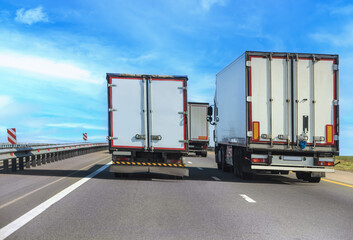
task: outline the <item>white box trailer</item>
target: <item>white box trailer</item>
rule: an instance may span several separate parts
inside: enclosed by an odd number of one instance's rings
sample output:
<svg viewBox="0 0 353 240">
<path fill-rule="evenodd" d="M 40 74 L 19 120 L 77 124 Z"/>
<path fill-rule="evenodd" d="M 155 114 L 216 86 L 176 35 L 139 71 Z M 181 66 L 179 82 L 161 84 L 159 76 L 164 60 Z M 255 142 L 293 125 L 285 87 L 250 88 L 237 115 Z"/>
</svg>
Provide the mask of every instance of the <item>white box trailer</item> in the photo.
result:
<svg viewBox="0 0 353 240">
<path fill-rule="evenodd" d="M 208 112 L 209 103 L 192 102 L 188 102 L 188 126 L 189 152 L 194 152 L 198 155 L 205 157 L 207 156 L 207 150 L 209 143 L 209 133 L 207 117 L 208 117 L 207 110 Z"/>
<path fill-rule="evenodd" d="M 183 163 L 182 155 L 188 151 L 187 132 L 187 76 L 142 75 L 131 74 L 107 73 L 109 114 L 108 113 L 109 125 L 109 149 L 113 156 L 113 162 L 109 171 L 119 174 L 146 172 L 180 176 L 188 176 L 188 170 Z"/>
<path fill-rule="evenodd" d="M 251 178 L 253 173 L 264 171 L 275 173 L 287 173 L 291 171 L 296 172 L 298 179 L 314 182 L 319 182 L 321 177 L 325 176 L 325 172 L 333 172 L 334 158 L 339 152 L 339 114 L 338 81 L 338 55 L 258 52 L 246 52 L 216 75 L 215 109 L 214 113 L 215 129 L 215 150 L 218 167 L 224 169 L 233 169 L 234 173 L 244 178 Z"/>
</svg>

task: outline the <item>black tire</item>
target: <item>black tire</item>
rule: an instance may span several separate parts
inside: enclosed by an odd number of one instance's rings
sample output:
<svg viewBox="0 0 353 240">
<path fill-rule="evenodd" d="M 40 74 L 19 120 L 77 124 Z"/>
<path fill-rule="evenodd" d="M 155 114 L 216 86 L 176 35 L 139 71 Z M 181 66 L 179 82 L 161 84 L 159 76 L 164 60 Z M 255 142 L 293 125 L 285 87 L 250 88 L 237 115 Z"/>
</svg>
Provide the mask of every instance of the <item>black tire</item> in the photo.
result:
<svg viewBox="0 0 353 240">
<path fill-rule="evenodd" d="M 227 164 L 225 160 L 226 160 L 225 157 L 225 147 L 223 147 L 221 153 L 221 161 L 222 171 L 227 172 L 229 172 L 231 169 L 229 165 Z"/>
<path fill-rule="evenodd" d="M 302 180 L 304 179 L 304 173 L 302 172 L 296 172 L 296 175 L 297 179 Z"/>
<path fill-rule="evenodd" d="M 217 163 L 217 169 L 220 170 L 222 169 L 222 165 L 219 163 Z"/>
<path fill-rule="evenodd" d="M 245 155 L 243 151 L 240 148 L 239 151 L 239 156 L 238 154 L 239 160 L 239 175 L 241 179 L 248 180 L 252 180 L 253 178 L 253 173 L 244 171 L 245 165 L 247 164 L 245 159 Z"/>
<path fill-rule="evenodd" d="M 233 147 L 232 150 L 233 166 L 233 172 L 236 177 L 240 177 L 239 168 L 239 159 L 238 154 L 239 152 L 237 148 Z"/>
<path fill-rule="evenodd" d="M 245 172 L 243 172 L 243 179 L 246 180 L 252 180 L 253 178 L 253 173 Z"/>
<path fill-rule="evenodd" d="M 319 183 L 321 181 L 321 177 L 311 177 L 307 180 L 310 182 L 315 183 Z"/>
<path fill-rule="evenodd" d="M 207 157 L 207 152 L 201 152 L 201 156 L 203 157 Z"/>
</svg>

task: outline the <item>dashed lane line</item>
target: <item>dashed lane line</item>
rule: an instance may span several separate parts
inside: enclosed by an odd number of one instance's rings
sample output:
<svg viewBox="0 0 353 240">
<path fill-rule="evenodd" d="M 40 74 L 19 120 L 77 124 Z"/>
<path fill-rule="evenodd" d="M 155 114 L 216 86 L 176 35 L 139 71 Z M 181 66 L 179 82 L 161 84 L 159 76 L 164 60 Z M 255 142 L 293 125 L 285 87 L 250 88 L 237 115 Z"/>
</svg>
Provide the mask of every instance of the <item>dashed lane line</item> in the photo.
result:
<svg viewBox="0 0 353 240">
<path fill-rule="evenodd" d="M 51 206 L 60 200 L 79 187 L 98 174 L 103 171 L 107 168 L 113 163 L 111 161 L 94 172 L 83 178 L 55 195 L 39 205 L 23 215 L 4 227 L 0 229 L 0 239 L 4 239 L 9 236 L 16 231 L 26 224 L 39 215 Z"/>
<path fill-rule="evenodd" d="M 257 202 L 246 195 L 244 194 L 238 194 L 248 202 L 251 203 L 255 203 Z"/>
</svg>

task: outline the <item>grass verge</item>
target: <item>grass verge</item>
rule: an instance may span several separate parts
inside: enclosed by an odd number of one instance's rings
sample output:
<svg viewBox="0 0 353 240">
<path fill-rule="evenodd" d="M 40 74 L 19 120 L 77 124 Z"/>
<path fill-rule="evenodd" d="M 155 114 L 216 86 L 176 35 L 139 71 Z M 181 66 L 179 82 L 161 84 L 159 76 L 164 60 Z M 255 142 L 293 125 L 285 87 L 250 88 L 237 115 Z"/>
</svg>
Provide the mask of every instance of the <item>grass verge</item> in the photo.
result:
<svg viewBox="0 0 353 240">
<path fill-rule="evenodd" d="M 353 156 L 339 156 L 335 157 L 335 163 L 341 162 L 337 165 L 335 167 L 336 170 L 341 170 L 353 172 Z"/>
</svg>

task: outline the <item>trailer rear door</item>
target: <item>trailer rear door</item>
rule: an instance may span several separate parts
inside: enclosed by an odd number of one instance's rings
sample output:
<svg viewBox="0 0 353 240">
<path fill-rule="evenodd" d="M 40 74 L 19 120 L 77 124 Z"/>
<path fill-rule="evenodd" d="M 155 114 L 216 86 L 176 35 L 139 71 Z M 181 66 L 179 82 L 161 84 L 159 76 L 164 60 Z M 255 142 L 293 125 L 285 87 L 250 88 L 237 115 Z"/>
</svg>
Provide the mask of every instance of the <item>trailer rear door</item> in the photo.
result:
<svg viewBox="0 0 353 240">
<path fill-rule="evenodd" d="M 151 113 L 150 115 L 151 143 L 150 147 L 153 149 L 178 150 L 186 150 L 186 133 L 186 99 L 184 85 L 185 81 L 176 79 L 161 79 L 153 78 L 149 85 Z M 160 140 L 156 140 L 159 138 L 160 136 Z"/>
<path fill-rule="evenodd" d="M 208 141 L 208 131 L 207 112 L 208 104 L 192 103 L 188 103 L 188 114 L 189 126 L 188 124 L 189 129 L 188 134 L 189 132 L 189 140 L 194 141 Z"/>
<path fill-rule="evenodd" d="M 110 144 L 111 148 L 132 149 L 144 149 L 149 151 L 158 150 L 187 150 L 187 138 L 186 131 L 187 122 L 186 109 L 187 105 L 186 86 L 186 77 L 174 78 L 160 78 L 152 76 L 130 77 L 125 77 L 119 75 L 112 77 L 108 77 L 109 112 Z"/>
<path fill-rule="evenodd" d="M 145 122 L 146 116 L 144 116 L 145 100 L 145 84 L 142 80 L 142 78 L 111 78 L 109 90 L 110 90 L 110 124 L 112 143 L 112 147 L 125 148 L 143 148 L 147 147 L 147 140 L 136 138 L 136 134 L 142 135 L 146 135 Z"/>
<path fill-rule="evenodd" d="M 251 143 L 269 143 L 273 145 L 279 144 L 298 145 L 302 141 L 312 146 L 330 146 L 335 145 L 335 136 L 337 129 L 337 119 L 336 73 L 337 67 L 335 62 L 336 58 L 315 57 L 315 55 L 306 56 L 296 55 L 281 56 L 271 55 L 263 55 L 249 56 L 249 60 L 247 64 L 249 68 L 249 93 L 248 102 L 250 102 L 250 129 L 252 133 Z"/>
</svg>

